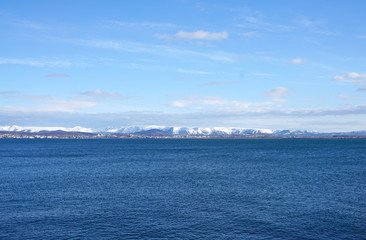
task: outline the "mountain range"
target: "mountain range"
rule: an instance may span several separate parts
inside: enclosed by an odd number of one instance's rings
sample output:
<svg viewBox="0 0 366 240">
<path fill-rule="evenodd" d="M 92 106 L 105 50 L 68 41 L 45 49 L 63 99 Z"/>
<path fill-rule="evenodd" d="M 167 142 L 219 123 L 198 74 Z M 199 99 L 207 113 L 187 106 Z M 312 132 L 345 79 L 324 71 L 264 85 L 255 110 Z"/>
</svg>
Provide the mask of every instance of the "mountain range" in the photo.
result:
<svg viewBox="0 0 366 240">
<path fill-rule="evenodd" d="M 180 127 L 154 126 L 131 126 L 116 128 L 94 129 L 77 126 L 72 128 L 58 127 L 24 127 L 13 125 L 11 126 L 0 126 L 0 132 L 5 133 L 11 133 L 46 134 L 50 135 L 58 133 L 83 133 L 94 134 L 99 136 L 118 135 L 125 135 L 159 137 L 175 137 L 179 136 L 186 137 L 339 137 L 343 136 L 348 137 L 366 137 L 366 130 L 362 131 L 342 132 L 327 132 L 329 133 L 305 130 L 282 130 L 260 129 L 237 128 L 217 127 L 208 127 L 204 128 L 194 127 Z"/>
</svg>

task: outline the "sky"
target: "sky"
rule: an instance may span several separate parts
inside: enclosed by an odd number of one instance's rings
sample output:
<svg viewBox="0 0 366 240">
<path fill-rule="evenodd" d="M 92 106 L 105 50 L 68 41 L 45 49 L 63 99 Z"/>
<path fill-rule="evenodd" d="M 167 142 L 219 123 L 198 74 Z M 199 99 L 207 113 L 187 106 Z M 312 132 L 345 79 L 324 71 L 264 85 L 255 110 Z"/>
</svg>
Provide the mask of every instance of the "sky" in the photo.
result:
<svg viewBox="0 0 366 240">
<path fill-rule="evenodd" d="M 152 125 L 198 127 L 225 127 L 316 130 L 320 132 L 366 130 L 366 0 L 342 1 L 287 1 L 283 0 L 253 1 L 198 1 L 180 0 L 158 1 L 45 1 L 12 1 L 0 1 L 0 125 L 82 127 L 99 128 L 138 125 Z"/>
</svg>

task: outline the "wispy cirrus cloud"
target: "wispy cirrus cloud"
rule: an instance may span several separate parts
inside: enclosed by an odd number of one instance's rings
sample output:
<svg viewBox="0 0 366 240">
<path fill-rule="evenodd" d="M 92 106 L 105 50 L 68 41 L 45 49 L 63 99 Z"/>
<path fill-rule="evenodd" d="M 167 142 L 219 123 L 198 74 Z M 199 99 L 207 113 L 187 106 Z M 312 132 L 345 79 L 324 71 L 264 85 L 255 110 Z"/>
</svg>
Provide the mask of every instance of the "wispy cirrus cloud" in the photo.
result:
<svg viewBox="0 0 366 240">
<path fill-rule="evenodd" d="M 238 83 L 239 82 L 229 81 L 224 81 L 222 82 L 210 82 L 201 84 L 201 86 L 220 86 L 233 85 Z"/>
<path fill-rule="evenodd" d="M 143 70 L 152 71 L 165 71 L 168 70 L 164 67 L 160 65 L 152 64 L 145 64 L 135 63 L 131 63 L 129 64 L 121 66 L 123 67 L 133 69 Z"/>
<path fill-rule="evenodd" d="M 265 112 L 269 110 L 279 106 L 278 102 L 269 101 L 259 102 L 254 102 L 238 100 L 231 100 L 225 99 L 219 96 L 206 96 L 204 97 L 199 97 L 192 99 L 183 99 L 171 102 L 166 106 L 177 108 L 185 108 L 193 110 L 220 112 L 222 113 L 226 111 L 231 112 L 241 112 L 243 111 L 247 113 Z"/>
<path fill-rule="evenodd" d="M 58 73 L 54 73 L 52 74 L 48 74 L 44 76 L 47 78 L 67 78 L 71 77 L 71 76 L 67 74 Z"/>
<path fill-rule="evenodd" d="M 230 102 L 218 96 L 207 96 L 200 98 L 197 96 L 195 96 L 191 98 L 184 98 L 180 100 L 171 102 L 172 103 L 166 104 L 171 107 L 181 108 L 186 107 L 190 107 L 194 109 L 201 109 L 203 105 L 216 106 L 222 106 L 226 105 Z"/>
<path fill-rule="evenodd" d="M 20 92 L 18 91 L 2 91 L 1 93 L 0 91 L 0 96 L 5 96 L 9 95 L 20 94 Z"/>
<path fill-rule="evenodd" d="M 158 45 L 148 44 L 136 42 L 123 41 L 107 40 L 102 40 L 68 39 L 62 40 L 63 41 L 84 46 L 91 47 L 102 48 L 120 51 L 135 53 L 140 53 L 156 55 L 161 56 L 170 56 L 178 57 L 183 56 L 200 57 L 216 61 L 227 62 L 233 62 L 245 59 L 242 55 L 220 51 L 205 52 L 199 51 L 189 50 L 178 48 L 173 47 L 165 45 Z"/>
<path fill-rule="evenodd" d="M 249 32 L 245 32 L 238 34 L 242 37 L 246 39 L 253 38 L 257 38 L 262 36 L 262 34 L 256 31 L 247 31 Z"/>
<path fill-rule="evenodd" d="M 336 96 L 338 99 L 345 100 L 359 100 L 364 99 L 359 97 L 360 96 L 352 95 L 348 95 L 340 94 Z"/>
<path fill-rule="evenodd" d="M 348 105 L 350 106 L 341 107 L 327 108 L 309 109 L 285 110 L 285 109 L 278 112 L 277 114 L 287 115 L 300 116 L 338 116 L 355 115 L 366 114 L 366 105 Z"/>
<path fill-rule="evenodd" d="M 158 22 L 129 22 L 114 20 L 108 20 L 102 22 L 108 25 L 105 25 L 109 27 L 113 26 L 116 27 L 116 26 L 120 27 L 137 28 L 137 27 L 144 28 L 177 28 L 178 26 L 174 24 L 170 23 Z"/>
<path fill-rule="evenodd" d="M 46 112 L 44 111 L 53 112 L 73 112 L 78 109 L 94 107 L 99 103 L 95 100 L 78 98 L 62 99 L 55 98 L 49 95 L 32 95 L 24 93 L 17 91 L 4 91 L 0 93 L 0 98 L 5 99 L 21 100 L 21 106 L 18 105 L 14 106 L 4 106 L 5 103 L 2 104 L 1 108 L 6 109 L 9 111 L 32 112 Z M 27 107 L 23 106 L 27 104 Z"/>
<path fill-rule="evenodd" d="M 74 112 L 80 109 L 90 109 L 97 106 L 104 101 L 111 100 L 115 101 L 118 100 L 139 100 L 143 98 L 132 96 L 125 96 L 121 94 L 114 92 L 108 92 L 97 89 L 93 90 L 81 92 L 73 92 L 78 95 L 67 98 L 56 98 L 50 95 L 33 95 L 16 91 L 4 91 L 0 92 L 0 99 L 3 99 L 3 102 L 0 107 L 9 111 L 32 112 Z M 17 101 L 15 105 L 6 106 L 7 100 L 13 100 L 9 103 L 14 103 L 14 101 Z"/>
<path fill-rule="evenodd" d="M 232 9 L 232 11 L 237 12 L 239 12 L 239 16 L 237 17 L 238 21 L 238 23 L 234 25 L 237 27 L 248 29 L 252 29 L 257 31 L 274 32 L 286 32 L 291 31 L 295 28 L 293 26 L 285 25 L 286 24 L 277 23 L 272 20 L 267 19 L 263 14 L 257 11 L 254 11 L 247 8 L 243 8 L 245 9 Z"/>
<path fill-rule="evenodd" d="M 180 68 L 176 71 L 183 73 L 194 74 L 207 75 L 214 74 L 211 72 L 200 71 L 194 70 L 188 70 Z"/>
<path fill-rule="evenodd" d="M 307 62 L 307 60 L 303 58 L 295 58 L 291 60 L 290 63 L 293 64 L 301 64 Z"/>
<path fill-rule="evenodd" d="M 181 96 L 179 100 L 173 101 L 167 104 L 167 106 L 177 108 L 185 108 L 196 109 L 202 110 L 208 107 L 215 109 L 218 111 L 222 110 L 227 111 L 240 111 L 257 112 L 270 111 L 285 104 L 288 101 L 283 97 L 289 96 L 293 90 L 283 87 L 276 87 L 265 92 L 266 96 L 270 97 L 271 101 L 255 102 L 246 101 L 238 100 L 231 100 L 225 99 L 219 96 L 210 96 L 200 97 L 196 95 L 188 96 L 190 97 Z M 226 83 L 221 82 L 216 85 L 224 84 Z M 217 83 L 215 83 L 209 86 L 213 86 Z"/>
<path fill-rule="evenodd" d="M 229 35 L 226 31 L 222 32 L 210 32 L 199 30 L 200 31 L 187 32 L 182 30 L 173 35 L 160 34 L 156 35 L 157 37 L 165 39 L 169 39 L 188 40 L 207 40 L 212 41 L 227 39 Z"/>
<path fill-rule="evenodd" d="M 44 112 L 42 111 L 51 112 L 73 112 L 78 109 L 88 108 L 95 107 L 98 103 L 98 102 L 90 100 L 82 99 L 52 99 L 46 103 L 34 106 L 27 110 L 25 111 L 31 111 L 31 110 L 35 111 L 39 111 Z"/>
<path fill-rule="evenodd" d="M 34 30 L 41 30 L 46 29 L 49 27 L 44 24 L 43 24 L 37 22 L 25 20 L 17 20 L 13 22 L 12 25 L 19 27 L 28 28 Z"/>
<path fill-rule="evenodd" d="M 108 92 L 97 89 L 95 90 L 86 91 L 82 92 L 77 92 L 81 95 L 94 97 L 111 98 L 117 98 L 121 97 L 121 94 L 114 92 Z"/>
<path fill-rule="evenodd" d="M 317 19 L 310 19 L 309 17 L 301 16 L 295 20 L 295 24 L 296 23 L 306 29 L 308 32 L 317 34 L 330 35 L 336 35 L 339 33 L 333 32 L 328 30 L 327 24 L 325 20 Z"/>
<path fill-rule="evenodd" d="M 345 100 L 353 100 L 366 101 L 366 97 L 361 96 L 357 95 L 348 95 L 340 94 L 336 96 L 338 99 Z"/>
<path fill-rule="evenodd" d="M 38 102 L 47 101 L 51 99 L 52 99 L 52 97 L 48 95 L 32 95 L 20 92 L 21 91 L 4 91 L 0 92 L 0 98 L 5 99 L 14 99 L 30 101 L 34 102 Z"/>
<path fill-rule="evenodd" d="M 190 96 L 189 98 L 185 97 L 181 97 L 180 99 L 167 104 L 167 106 L 177 108 L 188 108 L 194 110 L 201 110 L 210 109 L 216 111 L 235 111 L 258 112 L 262 112 L 274 110 L 274 109 L 283 105 L 287 101 L 283 98 L 289 95 L 292 90 L 282 87 L 277 87 L 266 92 L 266 95 L 270 97 L 272 101 L 254 102 L 238 100 L 231 100 L 225 99 L 219 96 L 210 96 L 200 97 L 196 95 Z"/>
<path fill-rule="evenodd" d="M 253 72 L 255 73 L 250 73 L 250 75 L 256 76 L 260 76 L 269 77 L 276 76 L 274 74 L 264 73 L 259 73 Z"/>
<path fill-rule="evenodd" d="M 357 91 L 360 92 L 366 92 L 366 88 L 358 88 Z"/>
<path fill-rule="evenodd" d="M 133 96 L 125 96 L 119 93 L 115 92 L 109 92 L 98 89 L 94 89 L 96 90 L 92 90 L 81 92 L 75 92 L 78 94 L 82 96 L 92 97 L 96 98 L 105 99 L 111 98 L 118 99 L 134 99 L 136 100 L 141 99 L 141 98 Z"/>
<path fill-rule="evenodd" d="M 2 64 L 23 65 L 38 67 L 69 67 L 75 64 L 76 65 L 80 65 L 79 63 L 77 64 L 73 63 L 69 61 L 62 60 L 46 59 L 34 59 L 26 58 L 22 59 L 18 58 L 0 58 L 0 65 Z"/>
</svg>

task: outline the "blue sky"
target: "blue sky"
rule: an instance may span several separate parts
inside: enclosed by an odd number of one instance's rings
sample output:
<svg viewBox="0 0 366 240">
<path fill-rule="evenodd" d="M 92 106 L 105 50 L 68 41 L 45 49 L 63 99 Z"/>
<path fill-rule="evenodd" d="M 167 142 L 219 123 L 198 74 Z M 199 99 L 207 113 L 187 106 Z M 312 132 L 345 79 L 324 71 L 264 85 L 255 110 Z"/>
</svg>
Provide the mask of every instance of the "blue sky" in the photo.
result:
<svg viewBox="0 0 366 240">
<path fill-rule="evenodd" d="M 365 1 L 187 1 L 18 1 L 0 2 L 0 125 L 45 126 L 61 126 L 70 127 L 78 125 L 95 128 L 135 125 L 160 125 L 198 127 L 229 127 L 291 129 L 309 129 L 323 131 L 345 131 L 366 129 L 366 30 Z"/>
</svg>

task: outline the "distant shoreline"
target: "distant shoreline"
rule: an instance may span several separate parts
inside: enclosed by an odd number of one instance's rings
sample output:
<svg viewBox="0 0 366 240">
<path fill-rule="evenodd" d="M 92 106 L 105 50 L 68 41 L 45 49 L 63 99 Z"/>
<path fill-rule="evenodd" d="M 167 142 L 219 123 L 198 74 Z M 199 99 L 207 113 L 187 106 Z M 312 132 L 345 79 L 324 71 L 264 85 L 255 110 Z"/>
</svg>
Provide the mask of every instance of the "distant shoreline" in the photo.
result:
<svg viewBox="0 0 366 240">
<path fill-rule="evenodd" d="M 223 136 L 211 136 L 199 135 L 195 136 L 185 135 L 155 135 L 137 134 L 101 133 L 70 132 L 40 132 L 36 133 L 22 132 L 12 132 L 2 131 L 0 134 L 0 139 L 366 139 L 366 136 L 333 135 L 329 134 L 324 136 L 280 136 L 263 135 L 251 136 L 237 136 L 233 135 Z"/>
</svg>

